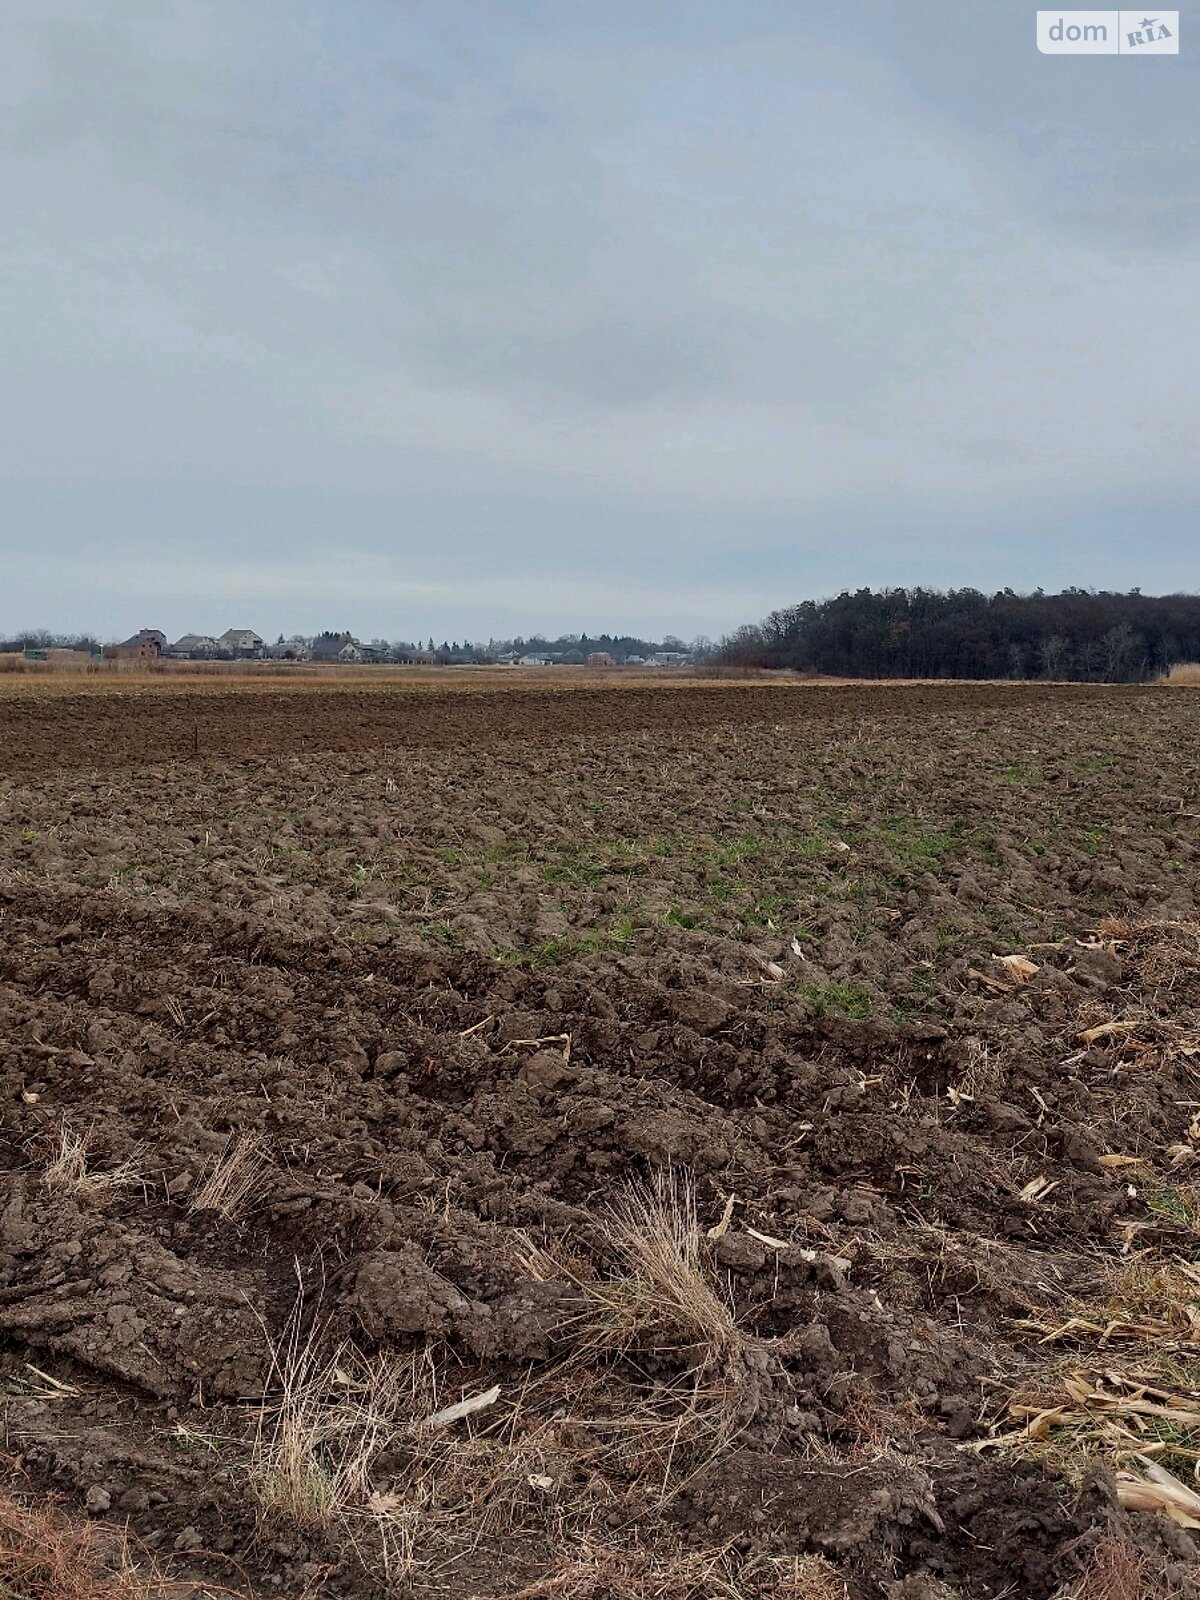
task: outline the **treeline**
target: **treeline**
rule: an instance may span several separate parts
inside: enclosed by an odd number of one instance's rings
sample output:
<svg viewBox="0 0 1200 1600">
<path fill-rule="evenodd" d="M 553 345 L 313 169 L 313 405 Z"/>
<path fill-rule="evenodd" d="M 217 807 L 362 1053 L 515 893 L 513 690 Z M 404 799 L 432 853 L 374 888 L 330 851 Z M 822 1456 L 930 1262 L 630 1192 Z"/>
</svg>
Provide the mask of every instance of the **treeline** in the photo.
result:
<svg viewBox="0 0 1200 1600">
<path fill-rule="evenodd" d="M 607 633 L 597 635 L 566 633 L 552 639 L 540 634 L 488 642 L 493 659 L 508 654 L 544 654 L 567 663 L 586 660 L 590 653 L 608 653 L 618 663 L 645 661 L 662 652 L 691 655 L 694 659 L 704 659 L 716 649 L 712 640 L 702 634 L 688 642 L 668 632 L 660 641 L 633 636 Z"/>
<path fill-rule="evenodd" d="M 423 644 L 394 646 L 398 649 L 414 649 L 441 662 L 492 662 L 509 655 L 542 654 L 569 664 L 583 662 L 590 653 L 609 652 L 617 662 L 622 662 L 630 657 L 644 659 L 659 651 L 689 651 L 693 647 L 669 633 L 661 643 L 626 635 L 569 633 L 553 638 L 540 634 L 528 636 L 520 635 L 505 639 L 489 638 L 486 642 L 446 641 L 437 644 L 432 636 Z M 715 648 L 710 640 L 704 639 L 697 642 L 709 651 Z"/>
<path fill-rule="evenodd" d="M 8 638 L 0 638 L 0 654 L 19 652 L 29 649 L 59 648 L 85 651 L 91 654 L 99 653 L 100 647 L 98 640 L 92 634 L 55 633 L 45 629 L 20 630 Z"/>
<path fill-rule="evenodd" d="M 1180 661 L 1200 661 L 1200 595 L 1145 596 L 1137 589 L 1122 593 L 1071 588 L 1056 594 L 1019 594 L 1008 588 L 991 596 L 973 589 L 942 591 L 923 588 L 863 589 L 774 611 L 760 624 L 748 625 L 722 640 L 719 656 L 730 664 L 836 676 L 986 679 L 1035 678 L 1097 682 L 1136 682 L 1155 678 Z"/>
<path fill-rule="evenodd" d="M 696 661 L 712 654 L 718 647 L 705 635 L 688 643 L 669 633 L 659 642 L 627 635 L 571 633 L 552 638 L 539 634 L 483 641 L 435 639 L 433 635 L 416 640 L 373 638 L 369 644 L 370 658 L 398 662 L 427 662 L 442 665 L 487 665 L 529 655 L 541 656 L 556 664 L 573 665 L 585 663 L 591 654 L 610 654 L 616 664 L 645 662 L 661 652 L 688 654 Z M 360 644 L 351 632 L 330 630 L 320 635 L 281 635 L 266 653 L 275 657 L 305 659 L 311 656 L 332 653 L 323 645 Z"/>
</svg>

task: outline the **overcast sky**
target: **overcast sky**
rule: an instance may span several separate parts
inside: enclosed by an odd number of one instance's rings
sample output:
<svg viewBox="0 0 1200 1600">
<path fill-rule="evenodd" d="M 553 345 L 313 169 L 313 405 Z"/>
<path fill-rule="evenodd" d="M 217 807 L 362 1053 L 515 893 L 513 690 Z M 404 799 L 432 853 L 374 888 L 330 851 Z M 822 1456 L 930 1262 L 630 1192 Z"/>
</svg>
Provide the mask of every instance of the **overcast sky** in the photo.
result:
<svg viewBox="0 0 1200 1600">
<path fill-rule="evenodd" d="M 462 638 L 570 629 L 718 634 L 779 604 L 868 584 L 1200 588 L 1200 295 L 1200 15 L 1183 14 L 1179 57 L 1041 57 L 1025 0 L 875 0 L 819 6 L 795 0 L 7 0 L 0 66 L 0 371 L 0 629 L 41 625 L 102 632 L 351 629 L 362 636 Z"/>
</svg>

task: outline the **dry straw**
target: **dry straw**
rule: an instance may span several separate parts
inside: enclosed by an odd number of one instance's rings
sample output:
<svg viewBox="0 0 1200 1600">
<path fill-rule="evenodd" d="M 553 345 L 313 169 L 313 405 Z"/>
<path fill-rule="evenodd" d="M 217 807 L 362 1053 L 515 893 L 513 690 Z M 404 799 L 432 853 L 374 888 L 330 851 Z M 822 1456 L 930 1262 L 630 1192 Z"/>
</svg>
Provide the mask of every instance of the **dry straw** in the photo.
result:
<svg viewBox="0 0 1200 1600">
<path fill-rule="evenodd" d="M 683 1551 L 601 1542 L 594 1534 L 581 1541 L 547 1575 L 532 1584 L 509 1593 L 508 1600 L 848 1600 L 850 1591 L 833 1566 L 822 1555 L 775 1558 L 738 1558 L 733 1542 L 713 1548 Z M 484 1596 L 472 1595 L 469 1600 L 484 1600 Z"/>
<path fill-rule="evenodd" d="M 190 1209 L 197 1211 L 213 1211 L 226 1220 L 234 1219 L 264 1190 L 270 1163 L 257 1135 L 244 1134 L 228 1137 L 222 1150 L 209 1162 L 203 1179 L 194 1191 L 190 1201 Z"/>
<path fill-rule="evenodd" d="M 136 1545 L 123 1531 L 89 1524 L 66 1515 L 54 1500 L 33 1505 L 7 1487 L 0 1489 L 0 1596 L 17 1600 L 185 1600 L 232 1595 L 235 1591 L 206 1579 L 203 1584 L 169 1578 L 157 1566 L 150 1552 Z"/>
<path fill-rule="evenodd" d="M 560 1443 L 554 1422 L 525 1416 L 521 1392 L 501 1406 L 498 1386 L 466 1394 L 445 1405 L 440 1373 L 428 1350 L 402 1358 L 386 1352 L 367 1357 L 345 1340 L 326 1347 L 324 1327 L 305 1329 L 299 1299 L 280 1338 L 271 1343 L 267 1391 L 260 1409 L 247 1472 L 263 1532 L 284 1523 L 321 1532 L 350 1546 L 367 1566 L 382 1566 L 389 1582 L 396 1584 L 421 1569 L 436 1567 L 487 1537 L 533 1525 L 543 1537 L 563 1538 L 560 1488 L 580 1467 L 579 1456 Z"/>
<path fill-rule="evenodd" d="M 109 1200 L 115 1192 L 136 1183 L 139 1177 L 136 1164 L 128 1159 L 113 1169 L 99 1170 L 92 1165 L 93 1151 L 91 1130 L 79 1132 L 65 1119 L 60 1126 L 54 1142 L 52 1153 L 43 1170 L 42 1183 L 48 1191 L 72 1195 L 80 1204 L 98 1206 Z"/>
</svg>

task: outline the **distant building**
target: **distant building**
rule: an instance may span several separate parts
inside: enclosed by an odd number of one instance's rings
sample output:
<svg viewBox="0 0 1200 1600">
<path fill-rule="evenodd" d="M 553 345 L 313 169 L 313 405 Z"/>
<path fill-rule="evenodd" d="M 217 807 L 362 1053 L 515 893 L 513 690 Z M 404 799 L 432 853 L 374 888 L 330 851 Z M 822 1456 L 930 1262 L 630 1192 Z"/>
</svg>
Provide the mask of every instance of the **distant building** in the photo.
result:
<svg viewBox="0 0 1200 1600">
<path fill-rule="evenodd" d="M 687 652 L 669 651 L 654 652 L 650 659 L 650 664 L 657 666 L 681 666 L 690 663 L 692 658 Z"/>
<path fill-rule="evenodd" d="M 237 658 L 260 658 L 263 651 L 263 639 L 252 630 L 244 629 L 228 629 L 216 642 L 222 651 Z"/>
<path fill-rule="evenodd" d="M 177 659 L 211 659 L 219 653 L 218 642 L 213 637 L 191 634 L 186 634 L 169 647 L 168 654 Z"/>
<path fill-rule="evenodd" d="M 519 657 L 517 664 L 523 667 L 547 667 L 552 664 L 550 655 L 541 654 L 527 654 Z"/>
<path fill-rule="evenodd" d="M 341 658 L 341 652 L 349 644 L 355 643 L 348 633 L 325 632 L 314 638 L 312 646 L 312 660 L 317 661 L 335 661 Z"/>
<path fill-rule="evenodd" d="M 102 653 L 106 659 L 157 659 L 165 652 L 167 645 L 166 636 L 159 629 L 142 629 L 130 638 L 116 645 L 105 646 Z"/>
<path fill-rule="evenodd" d="M 591 668 L 604 668 L 616 666 L 614 658 L 610 652 L 603 651 L 589 653 L 587 657 L 587 665 Z"/>
</svg>

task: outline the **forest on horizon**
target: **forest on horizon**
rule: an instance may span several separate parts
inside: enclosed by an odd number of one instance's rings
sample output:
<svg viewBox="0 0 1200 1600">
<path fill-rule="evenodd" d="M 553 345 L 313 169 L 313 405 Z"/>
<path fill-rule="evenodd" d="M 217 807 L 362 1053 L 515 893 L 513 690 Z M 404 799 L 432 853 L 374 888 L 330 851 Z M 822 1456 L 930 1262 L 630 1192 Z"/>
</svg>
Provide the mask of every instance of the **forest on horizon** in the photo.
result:
<svg viewBox="0 0 1200 1600">
<path fill-rule="evenodd" d="M 1125 593 L 1069 588 L 1057 594 L 1003 590 L 990 595 L 971 588 L 942 591 L 923 587 L 879 589 L 864 588 L 775 610 L 760 623 L 745 625 L 721 641 L 720 658 L 744 667 L 789 669 L 808 674 L 873 678 L 1048 679 L 1094 682 L 1139 682 L 1156 678 L 1178 663 L 1200 661 L 1200 594 L 1144 595 L 1137 588 Z"/>
</svg>

